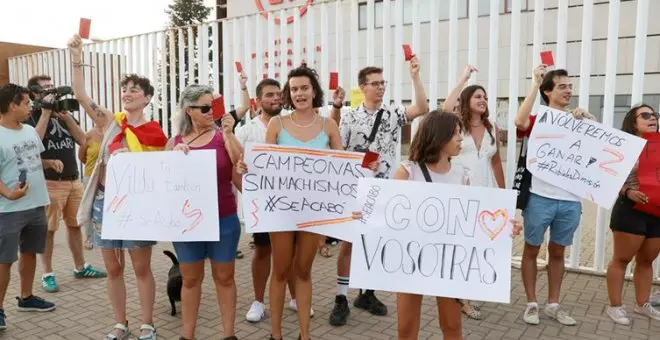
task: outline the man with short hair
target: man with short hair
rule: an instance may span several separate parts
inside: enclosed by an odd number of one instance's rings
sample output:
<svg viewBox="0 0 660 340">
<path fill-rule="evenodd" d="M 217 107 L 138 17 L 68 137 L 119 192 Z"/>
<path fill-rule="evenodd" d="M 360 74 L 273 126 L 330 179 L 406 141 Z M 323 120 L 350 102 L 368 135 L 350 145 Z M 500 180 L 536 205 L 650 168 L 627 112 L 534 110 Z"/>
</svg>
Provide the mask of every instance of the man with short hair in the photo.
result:
<svg viewBox="0 0 660 340">
<path fill-rule="evenodd" d="M 44 148 L 40 138 L 33 127 L 22 124 L 29 116 L 32 108 L 27 89 L 13 84 L 9 84 L 0 88 L 0 265 L 0 330 L 6 329 L 6 317 L 3 305 L 11 275 L 11 266 L 18 258 L 21 296 L 17 297 L 19 310 L 24 311 L 47 312 L 55 309 L 55 305 L 32 294 L 33 282 L 36 269 L 36 254 L 44 251 L 48 226 L 45 211 L 45 207 L 49 202 L 43 169 L 50 169 L 61 172 L 63 167 L 59 160 L 42 160 L 40 155 Z M 20 249 L 20 257 L 16 256 Z"/>
<path fill-rule="evenodd" d="M 564 325 L 575 325 L 576 321 L 559 304 L 560 289 L 564 273 L 564 249 L 572 244 L 573 236 L 579 224 L 582 211 L 581 198 L 563 189 L 550 184 L 532 175 L 529 199 L 523 210 L 525 242 L 522 260 L 522 278 L 528 302 L 524 315 L 524 322 L 534 325 L 539 324 L 539 314 L 536 294 L 537 258 L 546 230 L 550 228 L 550 241 L 548 247 L 548 267 L 549 297 L 544 311 L 546 315 Z M 540 65 L 534 71 L 531 90 L 520 107 L 515 120 L 519 137 L 530 136 L 537 117 L 530 115 L 538 92 L 550 108 L 568 112 L 568 108 L 572 94 L 572 85 L 566 70 L 560 69 L 547 72 L 545 65 Z M 569 112 L 577 119 L 585 118 L 595 120 L 594 116 L 579 107 Z"/>
<path fill-rule="evenodd" d="M 349 151 L 364 152 L 370 151 L 379 154 L 379 167 L 375 174 L 377 178 L 391 178 L 397 164 L 395 164 L 396 152 L 401 136 L 401 129 L 410 122 L 428 112 L 427 98 L 420 75 L 419 59 L 414 57 L 409 63 L 410 74 L 415 94 L 413 106 L 394 106 L 383 103 L 383 98 L 387 83 L 383 77 L 383 69 L 374 66 L 363 68 L 358 75 L 358 83 L 365 97 L 363 103 L 340 118 L 342 105 L 344 98 L 344 91 L 340 87 L 333 96 L 333 107 L 330 116 L 340 124 L 340 133 L 344 147 Z M 337 262 L 337 280 L 338 290 L 335 300 L 335 304 L 329 319 L 331 325 L 340 326 L 345 325 L 350 312 L 347 299 L 352 246 L 350 242 L 342 242 Z M 366 290 L 363 294 L 362 290 L 354 302 L 354 306 L 368 311 L 374 315 L 383 316 L 387 314 L 387 307 L 375 297 L 373 290 Z"/>
<path fill-rule="evenodd" d="M 265 137 L 266 129 L 271 119 L 283 113 L 281 97 L 281 90 L 279 81 L 271 79 L 264 79 L 256 86 L 256 103 L 259 111 L 256 117 L 237 131 L 236 136 L 242 146 L 244 146 L 248 143 L 265 143 Z M 264 303 L 264 298 L 267 281 L 270 275 L 271 263 L 271 247 L 269 233 L 253 233 L 253 238 L 255 249 L 252 261 L 252 276 L 255 299 L 246 315 L 246 320 L 250 322 L 260 322 L 265 316 L 266 307 Z M 290 280 L 288 285 L 292 299 L 289 304 L 289 308 L 297 310 L 295 299 L 294 283 Z M 312 309 L 311 315 L 315 314 Z"/>
<path fill-rule="evenodd" d="M 55 99 L 53 95 L 45 95 L 46 90 L 53 88 L 51 77 L 44 75 L 38 75 L 30 79 L 28 83 L 32 98 L 40 102 L 41 107 L 33 111 L 28 119 L 27 123 L 35 128 L 38 134 L 42 138 L 45 149 L 42 155 L 43 159 L 60 160 L 64 166 L 63 171 L 59 172 L 48 169 L 44 171 L 51 204 L 46 209 L 48 220 L 48 231 L 45 250 L 41 258 L 44 273 L 41 280 L 43 289 L 47 292 L 55 292 L 59 289 L 52 266 L 54 236 L 59 227 L 60 220 L 63 220 L 67 230 L 68 244 L 73 257 L 74 264 L 73 275 L 77 278 L 101 278 L 106 276 L 105 272 L 86 263 L 84 255 L 82 231 L 76 216 L 82 197 L 83 189 L 79 174 L 76 152 L 76 144 L 84 144 L 87 136 L 69 112 L 53 112 L 53 105 Z"/>
</svg>

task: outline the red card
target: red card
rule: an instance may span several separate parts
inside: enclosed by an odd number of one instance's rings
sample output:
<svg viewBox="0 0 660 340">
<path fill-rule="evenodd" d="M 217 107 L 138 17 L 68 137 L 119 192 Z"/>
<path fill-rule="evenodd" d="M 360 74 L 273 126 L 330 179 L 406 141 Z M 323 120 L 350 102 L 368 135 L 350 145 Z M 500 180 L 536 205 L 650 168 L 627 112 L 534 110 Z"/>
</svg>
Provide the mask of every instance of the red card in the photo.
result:
<svg viewBox="0 0 660 340">
<path fill-rule="evenodd" d="M 111 155 L 117 150 L 125 147 L 123 145 L 121 142 L 114 142 L 108 146 L 108 149 Z"/>
<path fill-rule="evenodd" d="M 243 69 L 241 62 L 237 61 L 236 60 L 235 64 L 237 72 L 240 73 L 244 70 Z"/>
<path fill-rule="evenodd" d="M 80 21 L 79 30 L 79 34 L 81 38 L 85 39 L 89 39 L 90 33 L 91 23 L 91 19 L 83 18 L 81 18 Z"/>
<path fill-rule="evenodd" d="M 362 162 L 362 167 L 365 168 L 369 168 L 369 164 L 379 159 L 379 154 L 374 152 L 368 151 L 365 154 L 365 155 Z"/>
<path fill-rule="evenodd" d="M 331 90 L 335 90 L 337 89 L 339 85 L 338 78 L 338 72 L 331 72 L 330 74 L 329 85 L 329 89 Z"/>
<path fill-rule="evenodd" d="M 552 51 L 544 51 L 540 53 L 541 61 L 541 63 L 547 66 L 554 66 L 554 61 Z"/>
<path fill-rule="evenodd" d="M 411 45 L 405 44 L 403 46 L 405 61 L 410 61 L 414 56 L 414 55 L 410 46 Z"/>
<path fill-rule="evenodd" d="M 256 100 L 255 98 L 251 98 L 250 101 L 250 105 L 252 109 L 252 110 L 256 111 L 257 109 L 257 105 Z"/>
<path fill-rule="evenodd" d="M 225 114 L 225 109 L 224 98 L 225 97 L 221 96 L 219 97 L 214 99 L 211 104 L 212 108 L 213 116 L 214 120 L 218 120 L 222 118 Z"/>
</svg>

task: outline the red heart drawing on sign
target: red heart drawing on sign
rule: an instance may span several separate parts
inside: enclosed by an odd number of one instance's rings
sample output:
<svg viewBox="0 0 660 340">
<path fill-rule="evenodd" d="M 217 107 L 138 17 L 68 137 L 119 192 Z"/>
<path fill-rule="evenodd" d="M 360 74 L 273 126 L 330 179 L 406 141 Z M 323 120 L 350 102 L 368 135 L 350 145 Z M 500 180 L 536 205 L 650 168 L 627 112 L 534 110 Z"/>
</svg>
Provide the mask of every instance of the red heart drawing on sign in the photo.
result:
<svg viewBox="0 0 660 340">
<path fill-rule="evenodd" d="M 504 229 L 508 222 L 508 214 L 506 210 L 499 209 L 493 213 L 493 212 L 485 210 L 479 213 L 479 223 L 482 229 L 487 235 L 493 241 Z"/>
</svg>

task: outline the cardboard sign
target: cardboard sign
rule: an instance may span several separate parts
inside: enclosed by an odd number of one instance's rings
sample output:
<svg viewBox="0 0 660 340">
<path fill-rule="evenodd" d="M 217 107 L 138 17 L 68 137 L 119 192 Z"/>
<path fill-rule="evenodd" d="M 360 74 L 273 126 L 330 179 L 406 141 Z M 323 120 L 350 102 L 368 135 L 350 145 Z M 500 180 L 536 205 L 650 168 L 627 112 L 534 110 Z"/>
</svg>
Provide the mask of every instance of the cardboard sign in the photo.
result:
<svg viewBox="0 0 660 340">
<path fill-rule="evenodd" d="M 358 179 L 366 177 L 373 177 L 373 172 L 361 167 L 363 153 L 334 150 L 324 150 L 265 144 L 246 143 L 244 159 L 249 171 L 243 177 L 242 203 L 243 203 L 246 232 L 307 231 L 348 241 L 352 241 L 358 233 L 352 213 L 357 210 L 357 193 Z"/>
<path fill-rule="evenodd" d="M 89 39 L 90 35 L 91 23 L 91 19 L 83 18 L 80 19 L 79 30 L 79 34 L 81 38 L 85 39 Z"/>
<path fill-rule="evenodd" d="M 510 220 L 514 218 L 516 193 L 512 190 L 433 183 L 365 178 L 359 181 L 358 201 L 362 215 L 360 222 L 366 230 L 357 237 L 352 246 L 350 287 L 357 288 L 505 303 L 509 303 L 511 288 L 511 233 L 513 226 Z"/>
<path fill-rule="evenodd" d="M 338 76 L 338 72 L 332 72 L 330 73 L 329 84 L 329 89 L 331 90 L 335 90 L 338 88 L 339 84 Z"/>
<path fill-rule="evenodd" d="M 213 98 L 212 104 L 213 120 L 218 120 L 222 118 L 225 114 L 225 107 L 224 98 L 225 97 L 221 96 L 214 99 Z"/>
<path fill-rule="evenodd" d="M 554 66 L 554 60 L 553 56 L 552 51 L 544 51 L 540 53 L 541 61 L 541 63 L 549 67 L 552 66 Z"/>
<path fill-rule="evenodd" d="M 641 137 L 646 139 L 647 143 L 639 158 L 638 177 L 640 185 L 639 190 L 647 196 L 650 201 L 646 204 L 642 204 L 638 203 L 633 207 L 637 210 L 660 217 L 660 133 L 653 133 L 649 134 L 645 134 Z"/>
<path fill-rule="evenodd" d="M 217 186 L 207 184 L 216 182 L 216 152 L 212 150 L 195 150 L 186 154 L 177 151 L 157 152 L 122 153 L 111 157 L 107 167 L 102 234 L 102 239 L 160 241 L 220 241 L 218 224 L 219 214 Z"/>
<path fill-rule="evenodd" d="M 619 191 L 647 142 L 641 138 L 624 132 L 618 129 L 606 126 L 596 121 L 585 119 L 576 119 L 572 114 L 540 105 L 528 143 L 527 156 L 527 169 L 537 178 L 580 197 L 591 201 L 606 209 L 611 208 L 619 195 Z"/>
</svg>

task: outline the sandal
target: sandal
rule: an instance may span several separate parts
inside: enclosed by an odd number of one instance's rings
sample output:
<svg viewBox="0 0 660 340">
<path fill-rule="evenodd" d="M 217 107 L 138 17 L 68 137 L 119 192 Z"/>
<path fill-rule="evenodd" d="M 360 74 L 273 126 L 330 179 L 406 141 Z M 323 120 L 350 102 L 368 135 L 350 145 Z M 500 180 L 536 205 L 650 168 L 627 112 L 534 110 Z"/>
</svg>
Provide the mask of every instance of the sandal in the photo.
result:
<svg viewBox="0 0 660 340">
<path fill-rule="evenodd" d="M 464 314 L 469 318 L 475 320 L 481 320 L 483 319 L 483 315 L 482 315 L 478 306 L 473 305 L 468 301 L 465 302 L 467 303 L 462 304 L 461 311 Z M 471 309 L 470 313 L 466 311 L 466 306 L 469 306 Z"/>
<path fill-rule="evenodd" d="M 106 339 L 109 340 L 128 340 L 130 336 L 130 331 L 127 324 L 117 323 L 113 328 L 113 329 L 110 333 L 106 335 Z M 121 331 L 117 334 L 118 332 L 116 331 Z"/>
<path fill-rule="evenodd" d="M 243 252 L 240 250 L 239 249 L 236 253 L 236 258 L 238 259 L 242 259 L 244 256 Z"/>
<path fill-rule="evenodd" d="M 319 254 L 324 257 L 327 258 L 332 257 L 332 253 L 331 255 L 329 246 L 325 244 L 319 247 Z"/>
<path fill-rule="evenodd" d="M 157 340 L 156 331 L 154 327 L 154 326 L 148 324 L 144 324 L 140 326 L 140 332 L 144 331 L 148 331 L 148 334 L 139 336 L 137 340 Z"/>
</svg>

